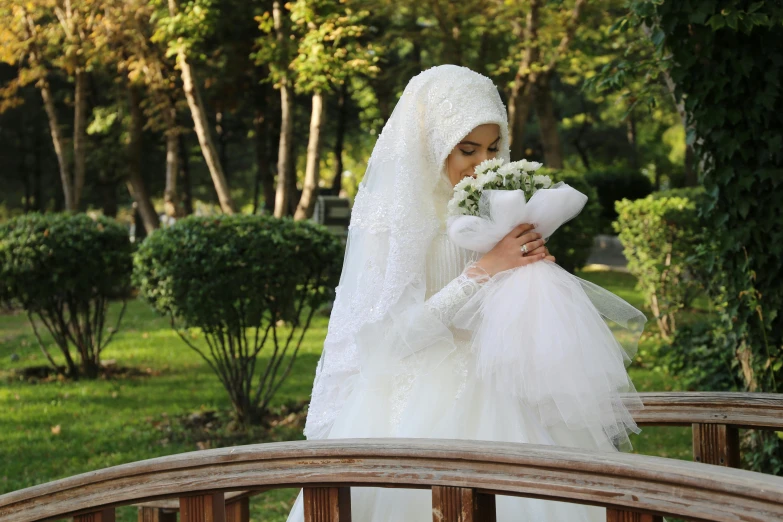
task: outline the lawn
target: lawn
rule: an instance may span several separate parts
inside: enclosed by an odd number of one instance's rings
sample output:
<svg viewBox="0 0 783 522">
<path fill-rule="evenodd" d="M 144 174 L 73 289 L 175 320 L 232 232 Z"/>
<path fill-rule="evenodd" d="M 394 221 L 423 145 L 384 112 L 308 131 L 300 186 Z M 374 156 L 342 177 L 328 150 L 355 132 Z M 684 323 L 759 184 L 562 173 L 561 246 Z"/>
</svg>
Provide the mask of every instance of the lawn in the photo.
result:
<svg viewBox="0 0 783 522">
<path fill-rule="evenodd" d="M 71 382 L 54 379 L 37 382 L 21 379 L 17 373 L 19 369 L 46 364 L 24 314 L 0 316 L 0 494 L 71 475 L 128 462 L 223 445 L 301 438 L 301 415 L 289 415 L 308 398 L 328 319 L 318 315 L 306 336 L 294 371 L 276 397 L 274 406 L 279 419 L 274 426 L 245 435 L 233 434 L 224 429 L 199 428 L 191 433 L 181 420 L 199 413 L 228 411 L 229 404 L 222 387 L 207 365 L 178 338 L 166 322 L 141 301 L 130 301 L 120 330 L 102 358 L 132 372 L 107 379 Z M 632 440 L 638 453 L 685 459 L 690 459 L 690 429 L 667 428 L 647 428 Z M 285 519 L 296 492 L 292 490 L 281 490 L 255 497 L 251 504 L 253 520 L 276 521 Z M 590 272 L 581 275 L 624 298 L 637 307 L 642 307 L 642 297 L 634 288 L 634 278 L 626 273 Z M 629 370 L 639 391 L 677 390 L 677 379 L 651 369 L 652 361 L 639 360 Z M 130 522 L 136 518 L 134 507 L 118 509 L 119 520 Z M 655 336 L 646 335 L 639 353 L 648 353 L 657 341 Z M 118 313 L 120 305 L 114 304 L 110 313 Z"/>
</svg>

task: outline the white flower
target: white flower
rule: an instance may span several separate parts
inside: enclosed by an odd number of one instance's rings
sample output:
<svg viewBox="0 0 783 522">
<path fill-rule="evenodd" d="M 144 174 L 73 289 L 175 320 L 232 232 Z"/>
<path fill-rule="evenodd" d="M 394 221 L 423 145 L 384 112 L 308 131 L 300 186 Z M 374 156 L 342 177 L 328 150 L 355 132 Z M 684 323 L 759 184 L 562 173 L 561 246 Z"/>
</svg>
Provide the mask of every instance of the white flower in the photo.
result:
<svg viewBox="0 0 783 522">
<path fill-rule="evenodd" d="M 447 211 L 448 215 L 453 216 L 460 215 L 462 214 L 462 210 L 459 205 L 461 199 L 455 196 L 449 202 L 447 206 Z"/>
<path fill-rule="evenodd" d="M 503 159 L 499 158 L 492 159 L 486 160 L 479 164 L 475 169 L 475 174 L 480 175 L 490 170 L 497 170 L 503 163 Z"/>
<path fill-rule="evenodd" d="M 533 175 L 533 181 L 535 185 L 539 186 L 539 185 L 543 188 L 549 188 L 552 182 L 550 177 L 545 175 Z"/>
<path fill-rule="evenodd" d="M 525 170 L 529 172 L 532 172 L 538 170 L 542 165 L 542 163 L 538 162 L 526 162 Z"/>
<path fill-rule="evenodd" d="M 498 176 L 498 172 L 492 171 L 485 171 L 477 176 L 476 180 L 477 186 L 482 188 L 486 185 L 495 181 Z"/>
<path fill-rule="evenodd" d="M 518 167 L 515 161 L 501 166 L 498 170 L 498 174 L 505 176 L 509 174 L 516 174 L 518 171 Z"/>
<path fill-rule="evenodd" d="M 465 177 L 456 184 L 454 188 L 455 193 L 462 192 L 466 190 L 468 186 L 473 185 L 475 179 L 471 177 Z"/>
</svg>

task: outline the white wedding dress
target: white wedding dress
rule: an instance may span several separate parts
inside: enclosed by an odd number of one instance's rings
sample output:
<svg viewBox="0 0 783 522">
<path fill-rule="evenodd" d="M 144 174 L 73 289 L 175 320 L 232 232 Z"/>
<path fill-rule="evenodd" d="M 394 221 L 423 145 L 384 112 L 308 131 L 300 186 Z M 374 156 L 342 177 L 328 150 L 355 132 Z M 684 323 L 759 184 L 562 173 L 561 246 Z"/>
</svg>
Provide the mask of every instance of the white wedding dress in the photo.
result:
<svg viewBox="0 0 783 522">
<path fill-rule="evenodd" d="M 560 409 L 541 410 L 542 397 L 537 397 L 535 409 L 513 391 L 500 388 L 477 373 L 476 352 L 471 346 L 474 331 L 455 328 L 454 320 L 460 310 L 479 299 L 497 278 L 488 279 L 468 268 L 479 254 L 455 246 L 446 234 L 447 203 L 454 192 L 445 172 L 445 160 L 454 147 L 479 124 L 496 123 L 501 130 L 498 157 L 509 162 L 507 112 L 492 81 L 466 68 L 448 65 L 430 69 L 411 79 L 377 141 L 353 206 L 345 259 L 326 338 L 314 382 L 305 431 L 308 440 L 387 437 L 465 439 L 554 445 L 609 451 L 636 425 L 617 399 L 625 390 L 616 378 L 603 396 L 592 400 L 589 392 L 578 395 L 581 402 L 565 401 L 572 410 L 592 401 L 594 406 L 610 405 L 592 425 L 583 429 L 559 415 Z M 352 519 L 356 522 L 411 522 L 432 520 L 431 491 L 352 487 Z M 497 498 L 497 521 L 506 522 L 605 521 L 604 508 L 505 496 Z M 288 517 L 289 522 L 304 520 L 301 494 Z M 566 363 L 569 371 L 578 373 L 580 361 L 546 360 L 550 369 Z M 546 346 L 525 346 L 525 339 L 519 339 L 518 350 L 547 354 Z M 590 373 L 581 382 L 596 382 Z"/>
<path fill-rule="evenodd" d="M 327 438 L 391 437 L 465 439 L 554 445 L 615 451 L 608 439 L 603 447 L 598 447 L 589 433 L 571 430 L 564 426 L 544 428 L 536 413 L 509 394 L 498 392 L 494 386 L 478 379 L 475 369 L 475 354 L 470 351 L 470 333 L 451 327 L 456 349 L 430 350 L 423 354 L 414 354 L 403 361 L 404 371 L 370 381 L 358 373 L 351 391 Z M 455 246 L 446 235 L 445 207 L 453 191 L 444 179 L 437 189 L 435 198 L 444 224 L 429 248 L 426 269 L 427 297 L 425 306 L 447 324 L 480 285 L 462 272 L 479 255 Z M 402 522 L 431 521 L 431 492 L 423 490 L 352 488 L 352 519 L 358 522 Z M 605 521 L 605 510 L 601 508 L 533 499 L 498 496 L 497 501 L 497 518 L 499 522 L 522 521 Z M 288 519 L 291 522 L 303 520 L 301 493 Z"/>
</svg>

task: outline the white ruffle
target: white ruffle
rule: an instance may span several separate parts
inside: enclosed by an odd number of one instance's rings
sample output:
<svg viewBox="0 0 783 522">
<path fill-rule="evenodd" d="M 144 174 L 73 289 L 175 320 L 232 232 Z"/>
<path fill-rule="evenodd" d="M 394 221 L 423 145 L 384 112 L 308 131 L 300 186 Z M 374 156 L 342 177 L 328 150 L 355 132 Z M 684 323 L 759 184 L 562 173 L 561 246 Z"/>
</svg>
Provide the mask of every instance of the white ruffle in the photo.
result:
<svg viewBox="0 0 783 522">
<path fill-rule="evenodd" d="M 642 405 L 628 376 L 626 366 L 631 362 L 644 319 L 642 314 L 616 296 L 572 275 L 553 263 L 543 261 L 500 274 L 484 285 L 454 317 L 455 326 L 473 331 L 472 349 L 476 355 L 476 369 L 478 377 L 493 384 L 498 392 L 514 396 L 533 409 L 544 426 L 564 425 L 573 430 L 588 430 L 597 443 L 608 438 L 619 448 L 629 449 L 628 432 L 639 432 L 630 411 L 641 409 Z M 605 318 L 625 328 L 623 345 L 616 339 Z"/>
<path fill-rule="evenodd" d="M 643 407 L 625 369 L 632 359 L 646 319 L 641 312 L 610 292 L 570 274 L 555 264 L 544 261 L 500 273 L 482 287 L 453 318 L 455 327 L 471 331 L 478 377 L 495 386 L 497 392 L 511 395 L 530 407 L 544 426 L 564 425 L 573 430 L 587 430 L 598 444 L 608 439 L 619 448 L 631 448 L 627 433 L 639 431 L 630 412 Z M 551 189 L 540 190 L 527 202 L 522 191 L 485 191 L 480 202 L 481 216 L 464 216 L 450 219 L 449 235 L 459 246 L 487 252 L 519 223 L 533 223 L 545 238 L 581 211 L 588 198 L 562 182 Z M 615 336 L 606 320 L 624 329 Z"/>
</svg>

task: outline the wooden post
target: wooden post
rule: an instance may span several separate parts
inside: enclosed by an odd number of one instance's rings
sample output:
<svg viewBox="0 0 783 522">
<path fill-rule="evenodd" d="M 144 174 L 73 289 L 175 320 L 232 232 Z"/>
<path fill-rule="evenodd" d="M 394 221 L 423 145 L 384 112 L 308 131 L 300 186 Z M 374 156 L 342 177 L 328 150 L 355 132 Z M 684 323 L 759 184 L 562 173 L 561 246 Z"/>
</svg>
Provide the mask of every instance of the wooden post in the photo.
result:
<svg viewBox="0 0 783 522">
<path fill-rule="evenodd" d="M 738 427 L 721 424 L 710 424 L 692 423 L 693 451 L 694 462 L 699 462 L 735 468 L 739 468 L 740 464 L 739 439 Z"/>
<path fill-rule="evenodd" d="M 656 515 L 623 510 L 615 508 L 607 508 L 606 513 L 606 522 L 663 522 L 663 517 L 659 515 Z"/>
<path fill-rule="evenodd" d="M 177 522 L 177 512 L 160 508 L 142 506 L 138 506 L 138 522 Z"/>
<path fill-rule="evenodd" d="M 249 509 L 249 497 L 245 497 L 232 501 L 226 503 L 226 522 L 250 522 Z"/>
<path fill-rule="evenodd" d="M 103 509 L 89 513 L 73 516 L 73 522 L 115 522 L 115 510 L 113 507 Z"/>
<path fill-rule="evenodd" d="M 447 486 L 432 486 L 432 506 L 433 522 L 496 522 L 496 508 L 494 495 L 478 494 L 475 489 Z"/>
<path fill-rule="evenodd" d="M 351 512 L 350 487 L 305 487 L 303 492 L 304 514 L 304 522 L 351 522 Z"/>
<path fill-rule="evenodd" d="M 209 493 L 201 495 L 189 496 L 180 498 L 180 522 L 226 522 L 224 495 L 221 491 L 217 493 Z"/>
</svg>

